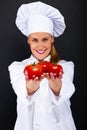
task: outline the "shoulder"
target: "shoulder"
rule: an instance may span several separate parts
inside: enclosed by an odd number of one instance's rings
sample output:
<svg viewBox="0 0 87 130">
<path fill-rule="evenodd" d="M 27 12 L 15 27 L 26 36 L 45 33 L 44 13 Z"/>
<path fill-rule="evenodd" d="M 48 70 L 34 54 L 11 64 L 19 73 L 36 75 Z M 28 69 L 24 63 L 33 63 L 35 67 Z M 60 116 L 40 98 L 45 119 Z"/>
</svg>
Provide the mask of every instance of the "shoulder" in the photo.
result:
<svg viewBox="0 0 87 130">
<path fill-rule="evenodd" d="M 74 62 L 72 61 L 61 60 L 57 63 L 60 64 L 62 66 L 64 71 L 66 72 L 70 72 L 71 73 L 72 72 L 73 74 L 74 70 Z"/>
<path fill-rule="evenodd" d="M 74 67 L 74 62 L 72 61 L 61 60 L 57 63 L 63 66 L 65 66 L 70 67 L 68 66 Z"/>
<path fill-rule="evenodd" d="M 27 58 L 27 59 L 20 61 L 15 61 L 11 63 L 8 67 L 9 72 L 11 70 L 17 70 L 24 69 L 25 66 L 30 62 L 30 58 Z"/>
</svg>

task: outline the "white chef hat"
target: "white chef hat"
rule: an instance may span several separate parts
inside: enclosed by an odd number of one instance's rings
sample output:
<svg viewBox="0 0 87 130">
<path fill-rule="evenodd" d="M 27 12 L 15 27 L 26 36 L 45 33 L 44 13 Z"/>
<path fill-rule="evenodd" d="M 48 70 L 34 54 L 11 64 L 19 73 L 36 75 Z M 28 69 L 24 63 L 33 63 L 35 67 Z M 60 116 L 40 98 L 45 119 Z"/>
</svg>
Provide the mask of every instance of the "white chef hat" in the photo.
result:
<svg viewBox="0 0 87 130">
<path fill-rule="evenodd" d="M 38 1 L 39 2 L 34 2 L 27 4 L 22 4 L 19 8 L 17 14 L 16 21 L 16 25 L 21 32 L 26 36 L 28 37 L 31 33 L 40 32 L 46 32 L 50 34 L 55 37 L 57 37 L 61 35 L 64 31 L 66 26 L 65 25 L 64 18 L 60 12 L 59 11 L 59 10 L 53 7 L 42 2 Z"/>
</svg>

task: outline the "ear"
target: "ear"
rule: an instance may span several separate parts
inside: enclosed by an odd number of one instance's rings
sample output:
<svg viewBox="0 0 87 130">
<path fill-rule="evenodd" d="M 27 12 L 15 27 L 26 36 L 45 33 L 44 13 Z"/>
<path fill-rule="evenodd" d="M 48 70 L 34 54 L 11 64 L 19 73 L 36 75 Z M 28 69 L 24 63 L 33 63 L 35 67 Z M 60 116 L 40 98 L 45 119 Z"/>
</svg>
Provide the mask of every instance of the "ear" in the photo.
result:
<svg viewBox="0 0 87 130">
<path fill-rule="evenodd" d="M 27 43 L 30 44 L 30 40 L 28 36 L 27 41 Z"/>
<path fill-rule="evenodd" d="M 52 41 L 50 42 L 54 43 L 54 37 L 52 37 Z"/>
</svg>

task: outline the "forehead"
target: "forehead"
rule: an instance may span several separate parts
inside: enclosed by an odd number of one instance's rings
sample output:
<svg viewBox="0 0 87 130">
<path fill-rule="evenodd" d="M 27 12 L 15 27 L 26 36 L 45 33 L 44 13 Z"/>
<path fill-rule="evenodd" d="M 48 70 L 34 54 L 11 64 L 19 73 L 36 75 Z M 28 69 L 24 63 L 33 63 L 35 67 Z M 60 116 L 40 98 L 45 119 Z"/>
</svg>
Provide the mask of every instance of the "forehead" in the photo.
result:
<svg viewBox="0 0 87 130">
<path fill-rule="evenodd" d="M 50 37 L 52 36 L 48 33 L 44 32 L 35 32 L 37 33 L 32 33 L 28 36 L 31 38 L 42 38 L 46 37 Z"/>
</svg>

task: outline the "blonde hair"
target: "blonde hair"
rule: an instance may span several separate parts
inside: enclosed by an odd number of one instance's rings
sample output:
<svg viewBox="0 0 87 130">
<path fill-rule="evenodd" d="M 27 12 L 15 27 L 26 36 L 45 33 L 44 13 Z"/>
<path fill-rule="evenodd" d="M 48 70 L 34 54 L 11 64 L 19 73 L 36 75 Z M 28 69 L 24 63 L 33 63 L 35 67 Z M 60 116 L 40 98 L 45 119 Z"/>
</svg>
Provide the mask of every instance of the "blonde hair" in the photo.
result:
<svg viewBox="0 0 87 130">
<path fill-rule="evenodd" d="M 58 54 L 55 48 L 54 43 L 52 45 L 50 54 L 51 54 L 50 62 L 53 63 L 58 63 L 58 62 L 60 59 Z"/>
</svg>

